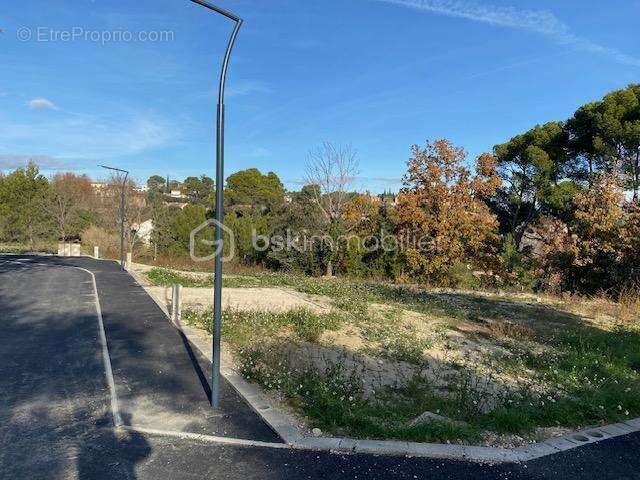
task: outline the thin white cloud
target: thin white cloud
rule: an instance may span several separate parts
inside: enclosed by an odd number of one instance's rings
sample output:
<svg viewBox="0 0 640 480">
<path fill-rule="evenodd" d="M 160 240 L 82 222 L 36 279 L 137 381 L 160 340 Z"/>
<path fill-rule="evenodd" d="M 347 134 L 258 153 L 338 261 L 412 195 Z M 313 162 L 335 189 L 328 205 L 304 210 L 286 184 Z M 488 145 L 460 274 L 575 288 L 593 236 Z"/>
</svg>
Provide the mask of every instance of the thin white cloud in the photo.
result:
<svg viewBox="0 0 640 480">
<path fill-rule="evenodd" d="M 49 170 L 58 169 L 66 167 L 69 167 L 69 165 L 53 157 L 46 155 L 35 155 L 13 154 L 0 154 L 0 170 L 10 170 L 25 167 L 30 162 L 34 162 L 42 170 Z"/>
<path fill-rule="evenodd" d="M 45 98 L 36 98 L 27 102 L 26 104 L 30 109 L 38 111 L 53 110 L 57 110 L 58 108 L 53 102 Z"/>
<path fill-rule="evenodd" d="M 305 186 L 309 184 L 309 182 L 303 179 L 286 179 L 282 181 L 286 184 L 287 184 L 299 186 Z"/>
<path fill-rule="evenodd" d="M 226 94 L 228 97 L 241 96 L 253 94 L 265 94 L 271 92 L 271 88 L 264 82 L 257 80 L 241 80 L 230 83 L 226 90 Z"/>
<path fill-rule="evenodd" d="M 616 49 L 603 46 L 572 33 L 571 29 L 551 12 L 540 10 L 526 10 L 513 7 L 503 7 L 481 3 L 470 0 L 377 0 L 383 2 L 419 10 L 426 11 L 448 16 L 466 19 L 495 26 L 525 30 L 546 36 L 560 44 L 571 46 L 578 49 L 607 56 L 622 64 L 640 67 L 640 58 L 625 54 Z"/>
<path fill-rule="evenodd" d="M 180 140 L 182 130 L 180 125 L 155 115 L 125 112 L 120 112 L 116 118 L 97 117 L 90 115 L 69 115 L 54 124 L 47 121 L 32 121 L 28 123 L 16 122 L 7 118 L 0 111 L 0 145 L 5 146 L 5 150 L 27 145 L 37 146 L 41 149 L 45 149 L 58 159 L 77 161 L 90 161 L 138 154 L 173 145 Z"/>
<path fill-rule="evenodd" d="M 386 184 L 391 185 L 395 185 L 402 184 L 403 181 L 402 178 L 396 177 L 360 177 L 361 180 L 374 182 Z"/>
</svg>

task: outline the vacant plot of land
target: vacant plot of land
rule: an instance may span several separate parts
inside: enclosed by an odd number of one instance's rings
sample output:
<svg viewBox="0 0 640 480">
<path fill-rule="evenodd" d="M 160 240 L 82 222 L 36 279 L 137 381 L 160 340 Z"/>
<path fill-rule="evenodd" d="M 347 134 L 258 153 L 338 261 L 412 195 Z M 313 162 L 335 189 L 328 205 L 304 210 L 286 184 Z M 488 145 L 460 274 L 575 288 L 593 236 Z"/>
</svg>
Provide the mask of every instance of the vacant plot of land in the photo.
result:
<svg viewBox="0 0 640 480">
<path fill-rule="evenodd" d="M 321 310 L 293 304 L 289 310 L 254 308 L 250 304 L 225 310 L 224 335 L 244 376 L 273 392 L 307 418 L 309 425 L 330 433 L 372 438 L 392 438 L 419 441 L 445 441 L 494 445 L 514 445 L 555 435 L 577 427 L 621 420 L 640 415 L 640 324 L 637 301 L 614 303 L 601 299 L 573 299 L 520 294 L 452 291 L 334 279 L 327 280 L 285 275 L 263 275 L 225 278 L 225 286 L 240 289 L 279 289 L 304 295 L 304 300 L 329 307 Z M 210 278 L 186 276 L 158 270 L 146 272 L 151 282 L 158 284 L 178 282 L 188 286 L 200 281 L 199 289 L 210 293 Z M 189 323 L 208 330 L 211 314 L 196 307 L 184 315 Z"/>
<path fill-rule="evenodd" d="M 246 288 L 223 288 L 222 301 L 223 308 L 233 310 L 252 310 L 274 312 L 285 312 L 295 309 L 307 309 L 316 313 L 326 313 L 331 309 L 331 305 L 326 302 L 321 302 L 313 299 L 306 295 L 289 288 L 252 287 L 250 281 L 240 284 L 239 279 L 243 277 L 234 277 L 238 285 L 246 285 Z M 153 269 L 137 266 L 136 270 L 149 280 L 147 288 L 156 298 L 161 300 L 168 308 L 172 301 L 172 284 L 182 284 L 181 297 L 182 302 L 186 309 L 200 311 L 211 308 L 213 303 L 212 283 L 210 274 L 189 274 L 184 272 L 172 273 L 163 269 Z"/>
</svg>

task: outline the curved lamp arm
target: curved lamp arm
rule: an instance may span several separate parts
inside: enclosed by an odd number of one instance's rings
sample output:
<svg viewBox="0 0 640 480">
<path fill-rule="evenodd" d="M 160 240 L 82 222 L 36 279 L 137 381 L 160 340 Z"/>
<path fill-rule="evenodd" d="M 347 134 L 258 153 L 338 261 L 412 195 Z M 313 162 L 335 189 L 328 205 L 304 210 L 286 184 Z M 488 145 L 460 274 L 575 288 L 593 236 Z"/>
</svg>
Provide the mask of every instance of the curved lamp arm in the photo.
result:
<svg viewBox="0 0 640 480">
<path fill-rule="evenodd" d="M 224 95 L 228 66 L 232 50 L 236 40 L 239 31 L 244 21 L 239 17 L 232 13 L 208 2 L 204 0 L 191 0 L 192 2 L 216 12 L 226 17 L 235 22 L 235 25 L 228 42 L 227 48 L 224 57 L 220 77 L 219 85 L 218 104 L 223 105 L 224 103 Z"/>
</svg>

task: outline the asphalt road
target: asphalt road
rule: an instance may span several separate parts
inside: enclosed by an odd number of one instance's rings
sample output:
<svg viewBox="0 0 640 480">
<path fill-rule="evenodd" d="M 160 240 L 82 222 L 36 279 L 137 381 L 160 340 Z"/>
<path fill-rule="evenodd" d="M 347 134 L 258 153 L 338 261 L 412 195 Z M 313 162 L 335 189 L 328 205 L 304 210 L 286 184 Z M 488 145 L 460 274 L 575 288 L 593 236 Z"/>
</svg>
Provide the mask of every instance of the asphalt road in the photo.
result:
<svg viewBox="0 0 640 480">
<path fill-rule="evenodd" d="M 222 414 L 214 414 L 208 406 L 206 377 L 211 364 L 190 349 L 153 302 L 117 264 L 86 259 L 62 259 L 54 257 L 0 256 L 0 478 L 12 479 L 292 479 L 640 479 L 640 434 L 630 434 L 522 464 L 488 465 L 462 461 L 307 452 L 257 447 L 235 447 L 188 439 L 131 433 L 115 433 L 98 329 L 91 275 L 69 266 L 77 266 L 90 270 L 96 277 L 120 410 L 124 423 L 138 427 L 236 437 L 275 442 L 280 441 L 225 383 Z"/>
</svg>

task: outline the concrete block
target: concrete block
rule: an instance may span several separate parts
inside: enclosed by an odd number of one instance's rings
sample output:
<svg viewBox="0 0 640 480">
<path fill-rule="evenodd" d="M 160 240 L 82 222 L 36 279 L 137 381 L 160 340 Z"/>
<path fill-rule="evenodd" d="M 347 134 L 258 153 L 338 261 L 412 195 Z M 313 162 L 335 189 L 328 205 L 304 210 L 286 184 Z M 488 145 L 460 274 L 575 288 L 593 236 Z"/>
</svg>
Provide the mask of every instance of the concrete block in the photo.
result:
<svg viewBox="0 0 640 480">
<path fill-rule="evenodd" d="M 541 457 L 552 454 L 558 453 L 560 450 L 548 444 L 544 443 L 534 443 L 521 446 L 513 450 L 514 453 L 522 454 L 524 456 L 523 461 L 529 460 Z"/>
<path fill-rule="evenodd" d="M 282 439 L 286 444 L 292 445 L 299 441 L 303 438 L 298 429 L 294 427 L 290 426 L 281 426 L 276 429 L 276 432 Z"/>
<path fill-rule="evenodd" d="M 389 441 L 367 440 L 359 440 L 355 442 L 355 453 L 365 453 L 383 455 L 406 455 L 408 448 L 408 443 L 400 441 Z"/>
<path fill-rule="evenodd" d="M 463 446 L 463 456 L 468 459 L 483 462 L 501 463 L 504 462 L 515 462 L 520 461 L 520 457 L 517 453 L 510 450 L 499 448 L 476 446 Z"/>
<path fill-rule="evenodd" d="M 65 243 L 60 242 L 59 244 L 58 242 L 58 256 L 65 256 Z"/>
<path fill-rule="evenodd" d="M 74 244 L 70 244 L 70 256 L 76 257 L 80 257 L 81 255 L 81 245 L 76 243 L 72 243 Z"/>
<path fill-rule="evenodd" d="M 445 458 L 463 458 L 463 446 L 459 445 L 424 443 L 407 442 L 407 450 L 406 454 L 410 456 L 422 457 Z"/>
<path fill-rule="evenodd" d="M 632 427 L 624 426 L 627 428 L 622 428 L 617 424 L 606 425 L 597 429 L 604 432 L 610 436 L 618 436 L 626 434 L 631 433 L 630 428 Z"/>
<path fill-rule="evenodd" d="M 94 257 L 95 259 L 99 259 L 100 258 L 99 251 L 99 246 L 94 246 Z"/>
<path fill-rule="evenodd" d="M 304 437 L 293 444 L 294 448 L 310 450 L 337 450 L 339 446 L 341 439 L 337 438 L 322 438 Z"/>
<path fill-rule="evenodd" d="M 339 449 L 340 451 L 349 452 L 353 452 L 355 449 L 358 442 L 358 440 L 346 438 L 342 438 L 344 439 L 340 439 Z"/>
<path fill-rule="evenodd" d="M 564 437 L 560 437 L 558 438 L 554 438 L 546 440 L 542 443 L 549 445 L 561 451 L 562 451 L 574 448 L 578 446 L 587 443 L 585 442 L 580 442 Z"/>
<path fill-rule="evenodd" d="M 636 419 L 631 419 L 624 422 L 627 425 L 637 430 L 640 429 L 640 418 L 634 418 Z"/>
</svg>

